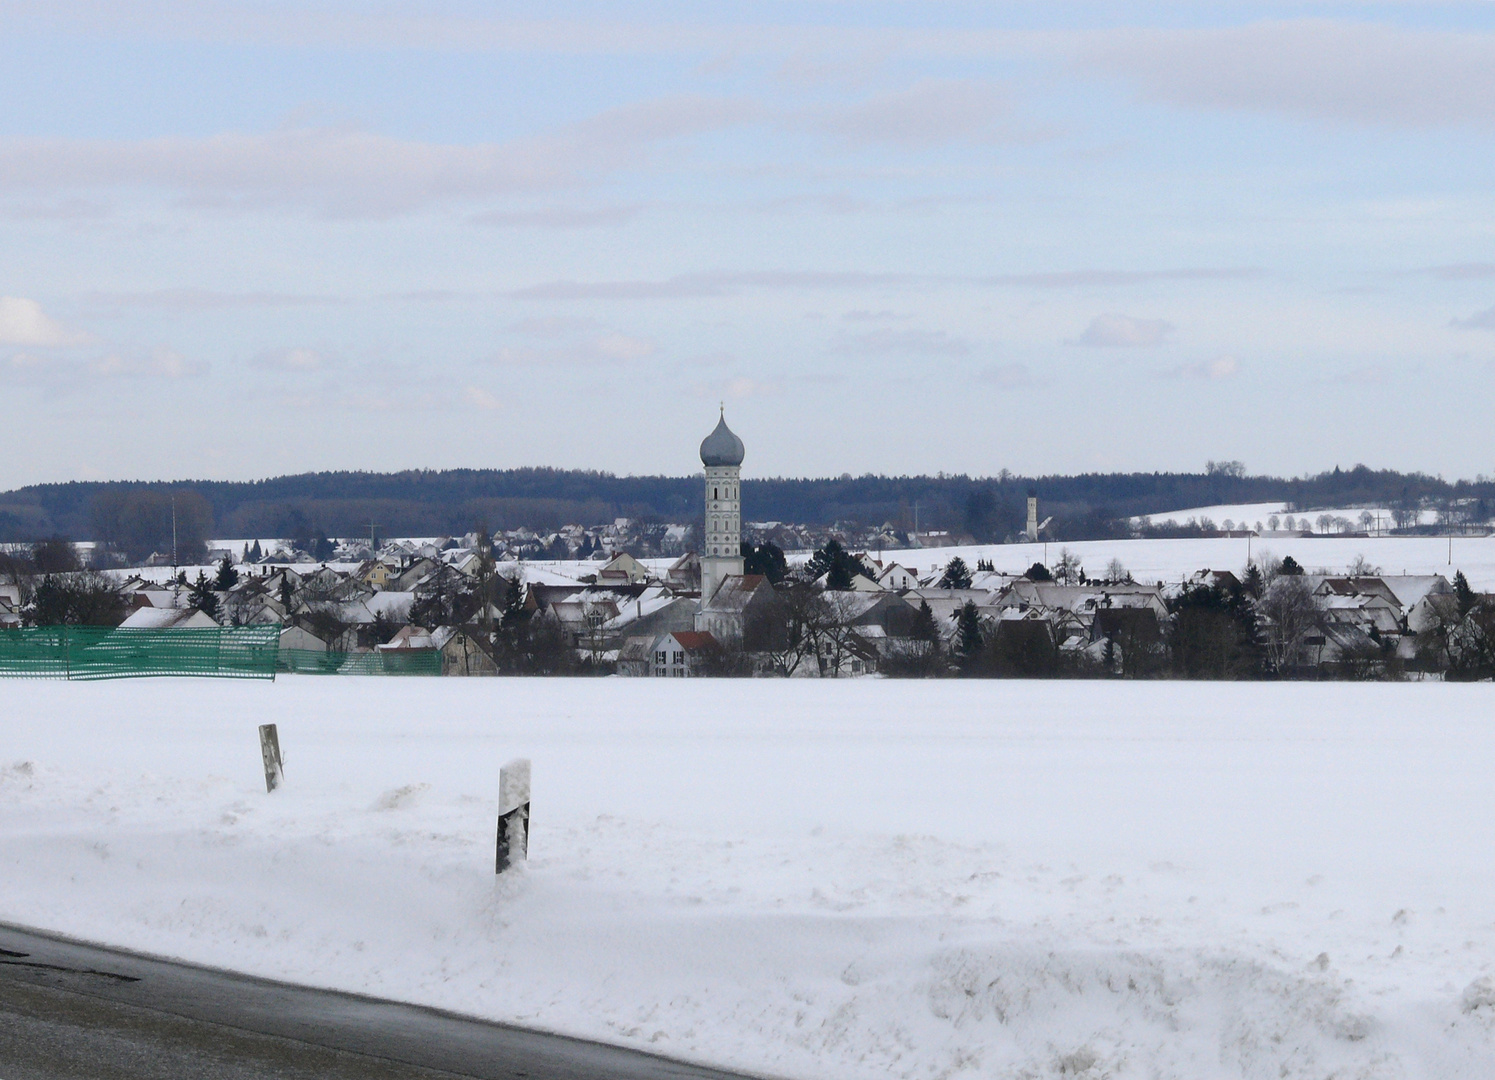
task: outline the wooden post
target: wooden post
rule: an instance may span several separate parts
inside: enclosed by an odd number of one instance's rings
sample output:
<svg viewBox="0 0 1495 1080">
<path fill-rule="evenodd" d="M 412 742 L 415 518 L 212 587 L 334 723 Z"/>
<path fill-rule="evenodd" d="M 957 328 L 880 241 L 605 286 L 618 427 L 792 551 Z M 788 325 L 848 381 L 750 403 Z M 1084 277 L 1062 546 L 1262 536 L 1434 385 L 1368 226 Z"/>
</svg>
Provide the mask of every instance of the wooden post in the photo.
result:
<svg viewBox="0 0 1495 1080">
<path fill-rule="evenodd" d="M 531 764 L 528 759 L 516 759 L 502 766 L 500 776 L 500 803 L 497 834 L 495 873 L 500 874 L 514 863 L 527 860 L 530 805 L 530 784 Z"/>
<path fill-rule="evenodd" d="M 283 766 L 276 725 L 272 724 L 259 725 L 259 733 L 267 792 L 273 792 L 283 783 Z"/>
</svg>

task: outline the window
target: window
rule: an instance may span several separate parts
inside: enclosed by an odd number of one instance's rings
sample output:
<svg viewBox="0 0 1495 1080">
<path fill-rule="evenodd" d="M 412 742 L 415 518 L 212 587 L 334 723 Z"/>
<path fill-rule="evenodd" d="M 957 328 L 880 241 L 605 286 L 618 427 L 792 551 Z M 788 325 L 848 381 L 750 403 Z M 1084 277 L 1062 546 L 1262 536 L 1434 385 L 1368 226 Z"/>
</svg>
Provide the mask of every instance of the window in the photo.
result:
<svg viewBox="0 0 1495 1080">
<path fill-rule="evenodd" d="M 667 652 L 663 651 L 655 651 L 655 663 L 658 665 L 663 665 L 667 663 L 668 659 Z"/>
<path fill-rule="evenodd" d="M 676 651 L 674 654 L 674 663 L 677 665 L 683 665 L 685 661 L 685 655 L 683 651 Z"/>
</svg>

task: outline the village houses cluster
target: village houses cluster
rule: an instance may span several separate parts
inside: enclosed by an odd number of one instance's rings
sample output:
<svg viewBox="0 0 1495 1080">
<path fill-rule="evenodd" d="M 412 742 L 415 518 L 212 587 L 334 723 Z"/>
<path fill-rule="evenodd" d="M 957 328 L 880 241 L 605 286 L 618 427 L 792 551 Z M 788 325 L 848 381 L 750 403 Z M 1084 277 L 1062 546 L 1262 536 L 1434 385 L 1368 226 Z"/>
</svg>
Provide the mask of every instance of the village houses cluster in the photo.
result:
<svg viewBox="0 0 1495 1080">
<path fill-rule="evenodd" d="M 225 553 L 216 579 L 162 581 L 138 574 L 125 579 L 126 628 L 279 624 L 283 665 L 294 670 L 328 670 L 365 653 L 395 663 L 418 654 L 437 658 L 443 675 L 482 675 L 524 670 L 609 672 L 646 677 L 752 674 L 836 677 L 886 673 L 937 674 L 963 665 L 995 674 L 1162 674 L 1169 654 L 1196 648 L 1179 636 L 1192 608 L 1208 609 L 1199 650 L 1252 651 L 1275 673 L 1408 670 L 1447 667 L 1482 648 L 1484 598 L 1442 575 L 1308 574 L 1287 560 L 1267 573 L 1203 569 L 1181 582 L 1140 584 L 1115 563 L 1101 578 L 1089 578 L 1065 552 L 1053 569 L 1038 564 L 1019 574 L 949 559 L 920 567 L 849 551 L 829 540 L 803 565 L 791 567 L 775 544 L 743 544 L 740 475 L 745 448 L 723 418 L 699 448 L 704 469 L 704 529 L 695 550 L 648 562 L 620 550 L 634 525 L 624 518 L 601 530 L 568 529 L 544 538 L 521 530 L 507 536 L 341 545 L 326 564 L 292 566 L 284 551 L 244 550 L 236 561 Z M 0 586 L 0 624 L 19 624 L 23 597 Z M 551 555 L 561 543 L 569 554 L 597 552 L 592 561 L 525 561 L 515 550 Z M 529 629 L 527 652 L 513 645 L 518 623 Z M 1031 499 L 1027 530 L 1035 539 L 1041 526 Z M 529 668 L 504 652 L 505 633 L 512 651 L 528 657 Z M 1194 674 L 1248 675 L 1243 667 Z M 533 667 L 543 637 L 549 659 Z"/>
</svg>

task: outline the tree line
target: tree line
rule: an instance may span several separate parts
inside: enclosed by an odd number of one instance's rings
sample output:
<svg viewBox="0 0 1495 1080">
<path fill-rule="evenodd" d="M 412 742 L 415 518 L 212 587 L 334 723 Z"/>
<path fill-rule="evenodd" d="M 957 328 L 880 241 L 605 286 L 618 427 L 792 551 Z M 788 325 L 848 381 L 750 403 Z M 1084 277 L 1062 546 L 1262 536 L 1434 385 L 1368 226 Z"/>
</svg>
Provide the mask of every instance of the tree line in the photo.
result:
<svg viewBox="0 0 1495 1080">
<path fill-rule="evenodd" d="M 197 538 L 221 536 L 305 538 L 366 535 L 372 523 L 381 535 L 460 535 L 481 525 L 496 531 L 527 527 L 546 533 L 566 524 L 596 525 L 619 517 L 688 523 L 700 517 L 699 477 L 620 477 L 607 472 L 547 469 L 434 471 L 309 473 L 251 482 L 87 483 L 36 485 L 0 494 L 0 542 L 30 541 L 53 535 L 108 543 L 133 556 L 163 551 L 170 542 L 170 509 L 176 503 L 179 552 Z M 1022 531 L 1028 491 L 1037 491 L 1055 540 L 1080 540 L 1125 535 L 1128 519 L 1174 507 L 1278 500 L 1303 508 L 1365 504 L 1412 507 L 1484 499 L 1495 505 L 1495 482 L 1482 478 L 1451 483 L 1429 475 L 1356 467 L 1297 478 L 1250 476 L 1238 462 L 1213 462 L 1201 473 L 1152 473 L 1019 476 L 1003 470 L 988 478 L 963 475 L 748 479 L 743 482 L 744 511 L 749 518 L 825 526 L 840 523 L 960 531 L 980 542 L 997 542 Z"/>
</svg>

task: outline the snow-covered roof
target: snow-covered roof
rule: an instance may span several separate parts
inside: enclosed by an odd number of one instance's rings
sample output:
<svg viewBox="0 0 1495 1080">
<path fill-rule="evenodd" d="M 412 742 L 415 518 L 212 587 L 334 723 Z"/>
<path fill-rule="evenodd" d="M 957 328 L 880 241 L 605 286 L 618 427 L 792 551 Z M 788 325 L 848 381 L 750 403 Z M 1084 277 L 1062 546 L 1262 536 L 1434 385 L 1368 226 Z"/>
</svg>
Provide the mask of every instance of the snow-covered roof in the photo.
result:
<svg viewBox="0 0 1495 1080">
<path fill-rule="evenodd" d="M 204 628 L 217 627 L 219 624 L 209 616 L 195 608 L 166 608 L 142 607 L 131 613 L 119 626 L 131 629 L 139 628 L 156 629 L 179 628 Z"/>
</svg>

